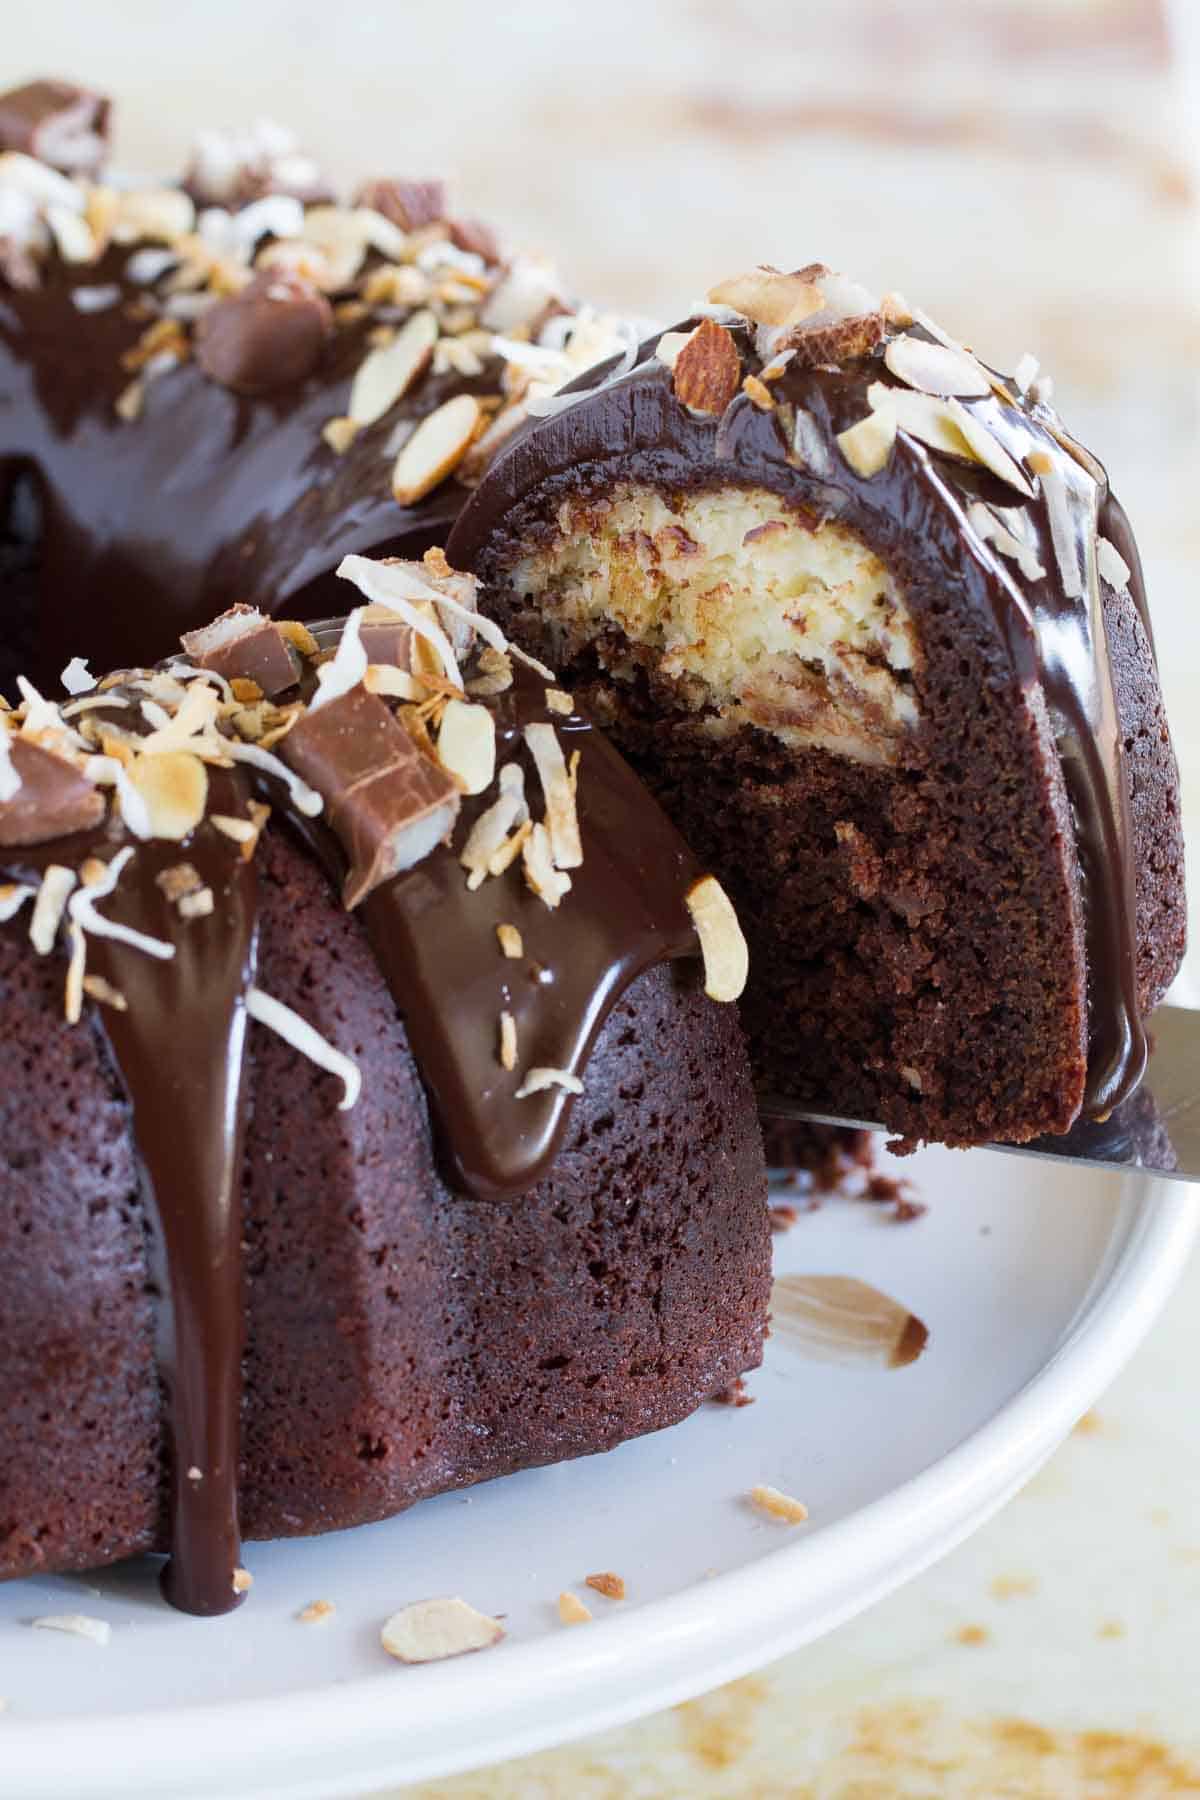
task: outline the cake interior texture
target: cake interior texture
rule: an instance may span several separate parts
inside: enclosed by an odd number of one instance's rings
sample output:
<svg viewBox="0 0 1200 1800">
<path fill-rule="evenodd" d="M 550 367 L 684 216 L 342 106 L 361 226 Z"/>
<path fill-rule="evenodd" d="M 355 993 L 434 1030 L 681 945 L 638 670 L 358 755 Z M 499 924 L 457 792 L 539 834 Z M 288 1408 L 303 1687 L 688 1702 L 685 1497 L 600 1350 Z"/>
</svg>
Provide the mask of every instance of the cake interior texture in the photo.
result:
<svg viewBox="0 0 1200 1800">
<path fill-rule="evenodd" d="M 751 981 L 742 1007 L 760 1087 L 912 1135 L 962 1144 L 1066 1129 L 1079 1112 L 1088 1073 L 1088 1007 L 1084 890 L 1051 718 L 1041 689 L 1022 687 L 1005 664 L 992 623 L 962 601 L 934 520 L 926 537 L 874 521 L 869 534 L 852 509 L 807 508 L 792 493 L 716 471 L 671 486 L 637 453 L 546 479 L 494 531 L 479 560 L 499 618 L 548 657 L 609 728 L 697 850 L 730 889 L 751 946 Z M 1183 930 L 1177 791 L 1151 648 L 1133 605 L 1105 585 L 1103 601 L 1137 853 L 1138 998 L 1145 1011 L 1155 1003 L 1179 959 Z"/>
</svg>

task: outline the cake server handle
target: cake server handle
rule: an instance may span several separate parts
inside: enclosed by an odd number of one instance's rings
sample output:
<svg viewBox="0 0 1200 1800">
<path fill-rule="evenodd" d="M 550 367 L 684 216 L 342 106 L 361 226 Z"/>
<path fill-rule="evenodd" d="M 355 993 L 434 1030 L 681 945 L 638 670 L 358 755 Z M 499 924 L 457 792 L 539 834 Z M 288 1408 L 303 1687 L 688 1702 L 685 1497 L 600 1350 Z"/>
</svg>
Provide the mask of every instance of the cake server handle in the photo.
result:
<svg viewBox="0 0 1200 1800">
<path fill-rule="evenodd" d="M 1200 1011 L 1174 1006 L 1160 1006 L 1150 1022 L 1151 1054 L 1146 1076 L 1138 1091 L 1115 1109 L 1105 1122 L 1080 1121 L 1067 1134 L 1042 1137 L 1024 1144 L 999 1144 L 992 1147 L 1020 1155 L 1032 1155 L 1101 1168 L 1138 1169 L 1181 1180 L 1200 1182 Z M 801 1104 L 777 1096 L 760 1094 L 759 1105 L 763 1117 L 881 1130 L 877 1125 L 847 1118 L 818 1104 Z"/>
</svg>

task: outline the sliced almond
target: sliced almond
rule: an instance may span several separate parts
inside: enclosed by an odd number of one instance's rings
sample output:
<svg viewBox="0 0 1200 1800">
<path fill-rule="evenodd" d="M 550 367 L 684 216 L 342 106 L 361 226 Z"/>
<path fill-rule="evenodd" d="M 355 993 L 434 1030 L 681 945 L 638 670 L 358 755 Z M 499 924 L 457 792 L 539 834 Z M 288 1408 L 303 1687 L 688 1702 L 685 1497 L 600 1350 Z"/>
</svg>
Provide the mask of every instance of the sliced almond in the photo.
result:
<svg viewBox="0 0 1200 1800">
<path fill-rule="evenodd" d="M 347 410 L 348 419 L 359 428 L 370 426 L 382 417 L 406 394 L 428 363 L 439 336 L 439 324 L 433 312 L 423 309 L 414 313 L 386 346 L 370 351 L 356 372 L 352 385 Z"/>
<path fill-rule="evenodd" d="M 529 830 L 522 844 L 522 854 L 525 877 L 529 887 L 551 910 L 556 909 L 572 886 L 570 876 L 556 867 L 549 832 L 544 824 L 538 823 Z"/>
<path fill-rule="evenodd" d="M 501 951 L 505 958 L 512 960 L 519 960 L 524 954 L 523 940 L 519 930 L 510 923 L 501 923 L 495 928 Z"/>
<path fill-rule="evenodd" d="M 473 395 L 461 394 L 448 400 L 422 420 L 397 457 L 392 476 L 392 494 L 401 505 L 410 505 L 425 496 L 453 471 L 471 443 L 482 415 L 478 401 Z"/>
<path fill-rule="evenodd" d="M 772 1517 L 790 1524 L 801 1524 L 809 1518 L 808 1509 L 804 1504 L 771 1485 L 758 1485 L 750 1490 L 749 1498 L 754 1505 Z"/>
<path fill-rule="evenodd" d="M 908 386 L 921 392 L 938 396 L 984 396 L 991 392 L 991 379 L 978 362 L 967 353 L 911 336 L 901 335 L 892 339 L 885 348 L 884 359 L 889 370 Z"/>
<path fill-rule="evenodd" d="M 156 754 L 137 756 L 128 772 L 129 780 L 146 805 L 150 836 L 171 841 L 180 841 L 196 828 L 203 818 L 208 789 L 207 770 L 198 757 L 187 751 L 166 751 Z"/>
<path fill-rule="evenodd" d="M 458 1596 L 425 1600 L 408 1605 L 392 1615 L 384 1624 L 380 1635 L 383 1649 L 406 1664 L 424 1664 L 488 1648 L 500 1642 L 506 1633 L 498 1620 L 483 1614 Z"/>
<path fill-rule="evenodd" d="M 957 426 L 968 446 L 974 459 L 1027 498 L 1033 498 L 1033 489 L 1015 461 L 1002 446 L 992 432 L 976 418 L 956 398 L 946 401 L 953 421 Z"/>
<path fill-rule="evenodd" d="M 575 1594 L 569 1591 L 562 1591 L 558 1597 L 558 1614 L 561 1623 L 568 1626 L 591 1622 L 593 1618 L 591 1611 Z"/>
<path fill-rule="evenodd" d="M 843 456 L 851 468 L 863 478 L 870 478 L 882 471 L 890 461 L 897 433 L 897 417 L 895 409 L 882 406 L 872 411 L 855 425 L 838 434 L 836 441 Z"/>
<path fill-rule="evenodd" d="M 524 737 L 537 768 L 545 801 L 545 824 L 549 834 L 554 863 L 559 870 L 579 867 L 584 860 L 573 785 L 569 775 L 555 728 L 549 723 L 540 722 L 525 726 Z"/>
<path fill-rule="evenodd" d="M 759 266 L 747 273 L 722 282 L 708 292 L 707 298 L 710 303 L 729 307 L 756 323 L 777 327 L 798 323 L 823 309 L 826 300 L 821 288 L 806 270 L 790 275 L 766 266 Z"/>
<path fill-rule="evenodd" d="M 504 1011 L 500 1014 L 498 1055 L 502 1066 L 507 1072 L 516 1069 L 518 1044 L 516 1022 L 514 1016 L 509 1011 Z"/>
<path fill-rule="evenodd" d="M 438 760 L 470 796 L 485 792 L 494 779 L 496 752 L 495 726 L 492 714 L 486 707 L 452 698 L 445 706 L 436 745 Z"/>
<path fill-rule="evenodd" d="M 334 1614 L 336 1610 L 335 1603 L 327 1599 L 318 1599 L 308 1604 L 300 1610 L 296 1616 L 299 1622 L 306 1623 L 319 1623 L 328 1621 Z"/>
<path fill-rule="evenodd" d="M 714 1001 L 729 1002 L 738 999 L 744 989 L 748 973 L 748 949 L 734 909 L 723 889 L 714 877 L 706 875 L 696 882 L 684 897 L 701 943 L 705 969 L 705 991 Z"/>
<path fill-rule="evenodd" d="M 1032 489 L 1018 466 L 988 429 L 972 416 L 960 401 L 889 387 L 883 383 L 873 383 L 868 391 L 868 404 L 875 410 L 893 409 L 900 429 L 939 453 L 981 464 L 1027 498 L 1032 497 Z"/>
<path fill-rule="evenodd" d="M 675 358 L 673 369 L 674 392 L 680 402 L 694 412 L 716 416 L 723 413 L 738 391 L 741 383 L 741 361 L 735 340 L 727 328 L 709 319 L 704 319 Z"/>
</svg>

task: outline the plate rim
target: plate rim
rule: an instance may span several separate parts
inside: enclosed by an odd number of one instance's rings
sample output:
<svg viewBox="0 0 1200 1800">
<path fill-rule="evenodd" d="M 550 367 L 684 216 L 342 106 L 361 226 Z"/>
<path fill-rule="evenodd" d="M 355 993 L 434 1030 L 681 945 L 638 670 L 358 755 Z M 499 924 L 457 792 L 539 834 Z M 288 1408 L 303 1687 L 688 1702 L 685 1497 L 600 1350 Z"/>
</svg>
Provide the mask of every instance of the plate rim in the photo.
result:
<svg viewBox="0 0 1200 1800">
<path fill-rule="evenodd" d="M 16 1793 L 51 1797 L 69 1787 L 76 1800 L 106 1800 L 151 1778 L 161 1799 L 225 1795 L 320 1800 L 445 1776 L 559 1744 L 670 1706 L 778 1658 L 862 1611 L 963 1541 L 1031 1477 L 1134 1352 L 1165 1305 L 1200 1234 L 1200 1212 L 1189 1186 L 1133 1173 L 1119 1177 L 1116 1257 L 1077 1311 L 1052 1355 L 994 1414 L 928 1467 L 853 1512 L 752 1562 L 572 1634 L 569 1657 L 556 1634 L 510 1643 L 492 1663 L 484 1696 L 474 1695 L 470 1741 L 449 1747 L 430 1739 L 450 1723 L 457 1672 L 453 1664 L 407 1672 L 421 1684 L 403 1715 L 396 1711 L 395 1670 L 296 1690 L 277 1696 L 85 1717 L 3 1721 L 5 1764 Z M 789 1616 L 798 1591 L 807 1595 L 801 1618 Z M 187 1781 L 173 1781 L 171 1771 L 188 1770 Z"/>
</svg>

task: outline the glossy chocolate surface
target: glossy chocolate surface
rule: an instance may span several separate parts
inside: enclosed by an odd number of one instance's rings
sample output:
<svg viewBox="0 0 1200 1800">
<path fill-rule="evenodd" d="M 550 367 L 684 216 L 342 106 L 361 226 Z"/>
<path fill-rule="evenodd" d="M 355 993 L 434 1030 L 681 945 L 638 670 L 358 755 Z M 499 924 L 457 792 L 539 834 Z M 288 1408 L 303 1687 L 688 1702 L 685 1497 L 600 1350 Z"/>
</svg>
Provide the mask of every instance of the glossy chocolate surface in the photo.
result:
<svg viewBox="0 0 1200 1800">
<path fill-rule="evenodd" d="M 683 896 L 700 872 L 687 847 L 619 755 L 585 719 L 548 710 L 543 680 L 522 671 L 513 687 L 493 701 L 499 761 L 521 760 L 532 812 L 541 814 L 539 781 L 520 734 L 535 719 L 555 723 L 567 754 L 579 749 L 578 805 L 585 859 L 560 907 L 552 911 L 526 887 L 519 862 L 472 893 L 456 852 L 490 795 L 466 801 L 452 839 L 411 870 L 379 886 L 362 906 L 368 934 L 429 1093 L 446 1180 L 482 1199 L 515 1197 L 547 1177 L 569 1123 L 572 1098 L 558 1087 L 517 1100 L 523 1071 L 539 1064 L 586 1078 L 587 1056 L 605 1019 L 634 979 L 655 964 L 699 950 Z M 97 1009 L 129 1100 L 152 1238 L 160 1360 L 171 1454 L 171 1557 L 163 1578 L 167 1597 L 189 1613 L 217 1614 L 236 1605 L 238 1436 L 241 1405 L 242 1283 L 240 1161 L 247 992 L 254 981 L 259 896 L 253 861 L 206 819 L 184 843 L 135 842 L 117 825 L 0 855 L 0 880 L 36 881 L 51 862 L 77 868 L 89 854 L 107 860 L 129 843 L 135 854 L 100 909 L 106 916 L 176 947 L 171 961 L 89 934 L 87 965 L 125 996 L 128 1010 Z M 327 823 L 296 812 L 281 781 L 241 767 L 212 773 L 209 811 L 244 817 L 256 792 L 320 859 L 337 894 L 346 873 L 346 853 Z M 186 860 L 215 896 L 211 915 L 184 921 L 155 877 Z M 518 1067 L 507 1072 L 497 1057 L 500 1012 L 517 1021 Z M 525 950 L 518 960 L 503 956 L 495 929 L 500 922 L 518 926 Z M 114 707 L 111 721 L 128 729 L 136 714 Z M 333 642 L 339 627 L 319 628 L 321 642 Z"/>
<path fill-rule="evenodd" d="M 1090 1033 L 1085 1112 L 1100 1118 L 1135 1089 L 1145 1070 L 1147 1051 L 1136 980 L 1136 912 L 1129 797 L 1096 557 L 1096 531 L 1109 537 L 1131 568 L 1131 592 L 1149 634 L 1140 565 L 1125 515 L 1111 495 L 1100 464 L 1072 444 L 1049 409 L 993 395 L 963 402 L 1019 464 L 1037 450 L 1049 456 L 1064 485 L 1084 596 L 1069 597 L 1056 559 L 1044 489 L 1029 500 L 981 466 L 932 452 L 901 431 L 886 469 L 871 478 L 859 476 L 841 456 L 834 438 L 867 415 L 870 384 L 898 385 L 879 356 L 857 358 L 840 367 L 789 367 L 770 387 L 779 404 L 765 412 L 740 392 L 718 421 L 692 415 L 675 398 L 670 371 L 655 358 L 652 338 L 629 375 L 610 381 L 602 368 L 572 384 L 580 403 L 523 427 L 497 457 L 451 535 L 447 551 L 455 567 L 472 568 L 514 508 L 534 499 L 542 485 L 581 477 L 602 493 L 604 484 L 627 478 L 671 491 L 762 484 L 818 517 L 835 516 L 861 536 L 902 582 L 908 570 L 952 583 L 993 626 L 1011 671 L 1026 689 L 1042 684 L 1075 818 L 1087 940 Z M 975 500 L 1022 514 L 1045 574 L 1035 581 L 979 540 L 966 523 L 965 510 Z M 791 421 L 802 408 L 824 458 L 791 452 Z M 750 329 L 733 330 L 747 373 L 760 369 Z"/>
</svg>

